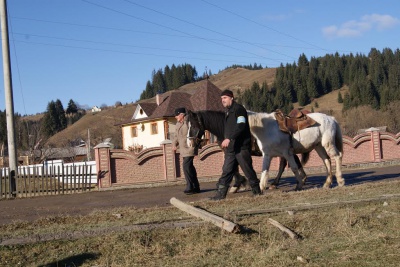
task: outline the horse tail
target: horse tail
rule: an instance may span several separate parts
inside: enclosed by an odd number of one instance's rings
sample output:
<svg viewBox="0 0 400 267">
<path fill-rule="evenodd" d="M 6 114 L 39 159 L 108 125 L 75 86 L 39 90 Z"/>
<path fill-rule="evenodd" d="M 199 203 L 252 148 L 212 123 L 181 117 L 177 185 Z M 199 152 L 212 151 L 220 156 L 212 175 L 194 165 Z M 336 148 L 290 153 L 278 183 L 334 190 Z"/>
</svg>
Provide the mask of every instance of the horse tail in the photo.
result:
<svg viewBox="0 0 400 267">
<path fill-rule="evenodd" d="M 336 147 L 341 154 L 343 155 L 343 138 L 340 126 L 338 122 L 336 121 L 335 120 L 336 124 L 335 139 L 335 143 Z"/>
<path fill-rule="evenodd" d="M 310 152 L 308 152 L 300 154 L 302 155 L 301 160 L 301 165 L 304 166 L 308 161 L 310 157 Z"/>
</svg>

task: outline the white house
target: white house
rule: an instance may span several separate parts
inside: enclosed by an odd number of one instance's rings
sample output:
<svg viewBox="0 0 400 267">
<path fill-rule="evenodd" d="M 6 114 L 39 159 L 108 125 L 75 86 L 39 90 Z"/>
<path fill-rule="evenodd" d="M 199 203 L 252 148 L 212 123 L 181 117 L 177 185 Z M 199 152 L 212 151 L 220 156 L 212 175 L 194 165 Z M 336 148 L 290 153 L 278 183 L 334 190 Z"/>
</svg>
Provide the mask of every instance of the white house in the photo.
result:
<svg viewBox="0 0 400 267">
<path fill-rule="evenodd" d="M 96 106 L 93 106 L 91 110 L 92 113 L 100 112 L 101 110 L 102 109 Z"/>
<path fill-rule="evenodd" d="M 221 90 L 208 80 L 205 80 L 198 83 L 198 87 L 192 95 L 188 93 L 179 91 L 170 91 L 156 96 L 156 103 L 147 103 L 149 102 L 138 103 L 134 113 L 130 121 L 120 124 L 122 128 L 122 133 L 123 149 L 139 152 L 143 149 L 160 146 L 161 142 L 174 139 L 176 120 L 174 114 L 175 109 L 179 107 L 184 107 L 189 110 L 195 111 L 202 110 L 224 110 L 220 100 L 220 96 Z"/>
</svg>

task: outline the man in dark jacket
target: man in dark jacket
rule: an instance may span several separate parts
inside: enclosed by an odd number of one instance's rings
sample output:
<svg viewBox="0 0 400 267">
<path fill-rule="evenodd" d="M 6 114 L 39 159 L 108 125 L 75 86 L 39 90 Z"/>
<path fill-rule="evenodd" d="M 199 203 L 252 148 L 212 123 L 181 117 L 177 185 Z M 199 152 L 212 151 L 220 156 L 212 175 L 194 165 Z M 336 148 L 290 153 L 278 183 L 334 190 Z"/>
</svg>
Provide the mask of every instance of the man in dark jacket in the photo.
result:
<svg viewBox="0 0 400 267">
<path fill-rule="evenodd" d="M 225 152 L 224 162 L 221 176 L 217 184 L 217 194 L 210 199 L 216 200 L 220 200 L 225 198 L 230 184 L 236 169 L 238 163 L 245 175 L 248 179 L 254 195 L 260 195 L 261 191 L 259 185 L 259 180 L 253 168 L 251 154 L 251 136 L 247 112 L 243 106 L 235 102 L 234 99 L 233 92 L 229 90 L 224 90 L 221 94 L 221 100 L 223 105 L 226 109 L 224 139 L 221 145 Z"/>
</svg>

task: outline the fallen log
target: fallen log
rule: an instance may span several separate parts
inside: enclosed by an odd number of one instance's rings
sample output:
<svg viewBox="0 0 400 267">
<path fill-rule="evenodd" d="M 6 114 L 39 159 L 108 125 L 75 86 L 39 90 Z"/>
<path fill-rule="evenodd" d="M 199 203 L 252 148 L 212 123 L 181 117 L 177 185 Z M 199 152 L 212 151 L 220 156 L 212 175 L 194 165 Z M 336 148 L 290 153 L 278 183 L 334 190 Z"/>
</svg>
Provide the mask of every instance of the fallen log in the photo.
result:
<svg viewBox="0 0 400 267">
<path fill-rule="evenodd" d="M 288 234 L 292 239 L 296 239 L 300 237 L 295 233 L 289 229 L 278 222 L 270 218 L 268 220 L 270 224 L 271 224 L 277 227 L 278 228 L 282 231 Z"/>
<path fill-rule="evenodd" d="M 202 219 L 206 221 L 210 222 L 219 227 L 231 233 L 235 233 L 239 231 L 240 231 L 240 226 L 236 224 L 206 211 L 192 206 L 185 203 L 173 197 L 173 198 L 170 199 L 170 203 L 181 210 L 186 212 L 194 216 Z"/>
</svg>

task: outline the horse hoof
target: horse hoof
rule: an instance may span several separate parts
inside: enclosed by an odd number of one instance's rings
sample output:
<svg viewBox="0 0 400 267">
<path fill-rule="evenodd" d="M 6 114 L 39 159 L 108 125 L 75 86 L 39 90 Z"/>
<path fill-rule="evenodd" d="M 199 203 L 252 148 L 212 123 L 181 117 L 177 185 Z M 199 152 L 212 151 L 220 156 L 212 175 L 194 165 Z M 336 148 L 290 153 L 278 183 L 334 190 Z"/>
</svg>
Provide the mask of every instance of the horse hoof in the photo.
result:
<svg viewBox="0 0 400 267">
<path fill-rule="evenodd" d="M 229 191 L 229 193 L 237 193 L 239 189 L 240 188 L 236 187 L 232 186 Z"/>
<path fill-rule="evenodd" d="M 247 189 L 249 188 L 245 187 L 242 186 L 238 188 L 237 192 L 243 192 L 249 190 Z"/>
<path fill-rule="evenodd" d="M 330 188 L 330 184 L 324 184 L 323 187 L 325 189 L 329 189 Z"/>
<path fill-rule="evenodd" d="M 339 187 L 343 187 L 345 184 L 345 182 L 343 181 L 338 183 Z"/>
<path fill-rule="evenodd" d="M 272 183 L 269 187 L 269 189 L 277 189 L 277 186 L 276 185 L 272 185 Z"/>
</svg>

